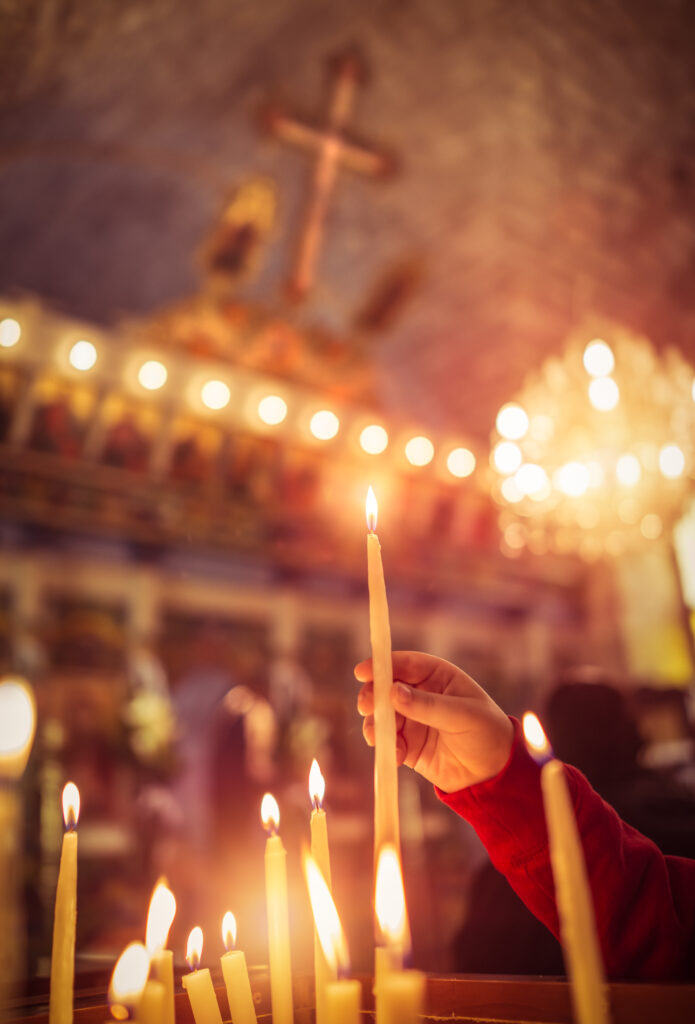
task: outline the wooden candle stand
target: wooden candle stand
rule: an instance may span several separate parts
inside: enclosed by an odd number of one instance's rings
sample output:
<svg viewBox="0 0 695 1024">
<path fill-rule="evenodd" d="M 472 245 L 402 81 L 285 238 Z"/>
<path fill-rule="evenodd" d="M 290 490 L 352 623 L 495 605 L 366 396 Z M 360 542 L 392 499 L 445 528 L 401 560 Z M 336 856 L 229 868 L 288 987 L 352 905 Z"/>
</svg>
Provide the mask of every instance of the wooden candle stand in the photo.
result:
<svg viewBox="0 0 695 1024">
<path fill-rule="evenodd" d="M 430 975 L 427 984 L 425 1024 L 443 1021 L 483 1024 L 572 1024 L 569 986 L 565 980 L 509 977 L 451 975 L 447 976 Z M 611 983 L 609 987 L 612 1024 L 691 1024 L 695 1017 L 695 984 Z M 93 988 L 82 987 L 76 993 L 74 1024 L 103 1024 L 111 1018 L 103 1000 L 108 980 L 97 984 Z M 295 1024 L 314 1024 L 314 982 L 312 974 L 294 976 Z M 11 1008 L 10 1018 L 18 1024 L 48 1024 L 46 993 L 29 997 Z M 249 972 L 259 1023 L 272 1024 L 268 974 L 265 968 L 252 968 Z M 373 1022 L 372 977 L 361 976 L 363 1016 L 365 1024 Z M 176 991 L 176 1024 L 194 1024 L 186 992 Z M 212 972 L 223 1020 L 229 1021 L 227 997 L 220 975 Z"/>
</svg>

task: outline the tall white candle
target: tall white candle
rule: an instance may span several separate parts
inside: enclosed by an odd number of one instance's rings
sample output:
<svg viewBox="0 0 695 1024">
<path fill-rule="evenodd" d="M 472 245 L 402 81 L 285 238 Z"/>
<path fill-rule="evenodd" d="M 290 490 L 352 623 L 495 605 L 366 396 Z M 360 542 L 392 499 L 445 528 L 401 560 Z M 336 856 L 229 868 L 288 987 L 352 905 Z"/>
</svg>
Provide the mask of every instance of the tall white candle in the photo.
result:
<svg viewBox="0 0 695 1024">
<path fill-rule="evenodd" d="M 195 1024 L 222 1024 L 222 1019 L 209 969 L 199 967 L 202 954 L 203 940 L 202 928 L 195 926 L 188 935 L 186 959 L 191 970 L 189 974 L 183 976 L 182 985 L 187 992 Z"/>
<path fill-rule="evenodd" d="M 226 951 L 221 958 L 221 965 L 227 993 L 232 1024 L 256 1024 L 257 1020 L 252 992 L 244 952 L 233 948 L 236 941 L 236 921 L 233 914 L 229 911 L 224 914 L 222 925 L 222 935 Z"/>
<path fill-rule="evenodd" d="M 327 967 L 328 979 L 325 990 L 325 1005 L 326 1019 L 332 1024 L 358 1024 L 360 1011 L 361 987 L 357 981 L 346 978 L 349 965 L 348 950 L 340 920 L 328 885 L 314 858 L 306 852 L 303 858 L 303 866 L 317 933 Z"/>
<path fill-rule="evenodd" d="M 380 543 L 376 533 L 377 503 L 371 486 L 368 492 L 366 507 L 368 531 L 367 542 L 370 633 L 373 665 L 375 756 L 374 784 L 375 794 L 375 822 L 374 845 L 375 865 L 383 843 L 391 843 L 400 851 L 395 712 L 390 700 L 390 693 L 393 683 L 390 623 Z"/>
<path fill-rule="evenodd" d="M 274 1024 L 293 1024 L 294 1015 L 293 1009 L 289 916 L 287 886 L 286 853 L 278 832 L 279 822 L 279 809 L 276 799 L 267 792 L 262 799 L 261 815 L 264 826 L 268 831 L 265 852 L 265 871 L 272 1019 Z"/>
<path fill-rule="evenodd" d="M 79 792 L 74 783 L 68 782 L 64 787 L 62 796 L 63 814 L 66 830 L 63 839 L 55 903 L 50 985 L 49 1014 L 49 1024 L 71 1024 L 73 1017 L 74 964 L 75 958 L 77 862 L 77 836 L 76 827 L 79 816 L 80 802 Z"/>
<path fill-rule="evenodd" d="M 4 999 L 9 996 L 19 974 L 23 951 L 23 945 L 19 938 L 23 933 L 23 924 L 18 895 L 20 871 L 19 867 L 21 844 L 21 808 L 18 783 L 25 769 L 32 745 L 36 721 L 36 709 L 32 690 L 25 681 L 15 677 L 7 677 L 0 682 L 0 834 L 2 838 L 0 845 L 0 1020 L 5 1019 Z"/>
<path fill-rule="evenodd" d="M 309 778 L 309 792 L 313 807 L 310 821 L 311 853 L 329 888 L 331 887 L 331 876 L 326 814 L 322 806 L 325 790 L 325 781 L 319 767 L 318 762 L 314 759 L 311 766 Z M 317 1024 L 329 1024 L 327 1013 L 325 991 L 330 976 L 316 927 L 314 931 L 315 1004 Z"/>
<path fill-rule="evenodd" d="M 150 959 L 150 976 L 153 982 L 161 984 L 163 988 L 162 1003 L 162 1024 L 175 1024 L 173 952 L 165 948 L 170 930 L 176 911 L 176 900 L 164 879 L 160 879 L 153 892 L 148 912 L 145 943 Z"/>
<path fill-rule="evenodd" d="M 567 973 L 571 984 L 572 998 L 578 1024 L 608 1024 L 609 1020 L 603 963 L 596 927 L 593 902 L 587 876 L 583 852 L 562 763 L 555 759 L 540 723 L 535 715 L 528 713 L 523 718 L 524 734 L 532 755 L 542 762 L 541 781 L 559 923 Z"/>
</svg>

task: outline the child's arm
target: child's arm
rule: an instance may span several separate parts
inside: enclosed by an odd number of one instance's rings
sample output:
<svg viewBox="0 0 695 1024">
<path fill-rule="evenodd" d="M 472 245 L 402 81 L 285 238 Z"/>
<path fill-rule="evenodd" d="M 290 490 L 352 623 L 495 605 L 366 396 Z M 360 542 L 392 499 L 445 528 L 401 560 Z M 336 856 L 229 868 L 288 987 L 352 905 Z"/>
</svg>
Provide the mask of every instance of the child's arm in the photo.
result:
<svg viewBox="0 0 695 1024">
<path fill-rule="evenodd" d="M 533 913 L 557 935 L 558 927 L 540 782 L 540 769 L 527 752 L 519 730 L 474 682 L 453 665 L 427 655 L 397 652 L 393 654 L 394 679 L 408 684 L 409 694 L 394 685 L 392 700 L 397 711 L 398 757 L 436 784 L 439 797 L 474 826 L 492 859 Z M 667 979 L 693 976 L 695 968 L 695 861 L 664 856 L 650 840 L 626 825 L 596 793 L 578 770 L 565 766 L 589 872 L 607 975 L 613 978 Z M 371 663 L 357 665 L 356 676 L 364 682 L 357 705 L 365 718 L 364 731 L 367 742 L 373 742 Z"/>
</svg>

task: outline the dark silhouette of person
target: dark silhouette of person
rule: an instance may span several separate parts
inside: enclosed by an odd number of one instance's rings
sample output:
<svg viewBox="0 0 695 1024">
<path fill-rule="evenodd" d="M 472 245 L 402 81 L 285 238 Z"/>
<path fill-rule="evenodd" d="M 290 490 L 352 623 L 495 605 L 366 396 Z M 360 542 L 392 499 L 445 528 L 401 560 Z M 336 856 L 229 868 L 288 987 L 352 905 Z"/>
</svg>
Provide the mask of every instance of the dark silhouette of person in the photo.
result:
<svg viewBox="0 0 695 1024">
<path fill-rule="evenodd" d="M 664 854 L 695 858 L 695 798 L 690 791 L 662 773 L 642 767 L 637 759 L 642 743 L 627 696 L 595 669 L 575 670 L 549 695 L 543 721 L 556 757 L 580 769 L 600 795 L 615 808 L 622 819 L 654 841 Z M 565 973 L 560 944 L 530 912 L 498 871 L 487 860 L 472 880 L 469 904 L 464 922 L 453 942 L 454 969 L 459 972 L 553 975 Z"/>
</svg>

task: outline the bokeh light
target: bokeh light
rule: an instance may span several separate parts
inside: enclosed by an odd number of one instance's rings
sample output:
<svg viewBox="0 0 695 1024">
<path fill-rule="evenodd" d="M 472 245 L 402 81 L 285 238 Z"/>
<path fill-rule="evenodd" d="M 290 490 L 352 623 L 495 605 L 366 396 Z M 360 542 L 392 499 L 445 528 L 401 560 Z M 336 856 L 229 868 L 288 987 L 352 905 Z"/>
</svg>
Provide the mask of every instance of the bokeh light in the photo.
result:
<svg viewBox="0 0 695 1024">
<path fill-rule="evenodd" d="M 142 364 L 138 373 L 138 380 L 142 387 L 151 391 L 160 389 L 166 382 L 168 376 L 168 372 L 166 366 L 158 360 L 149 360 Z"/>
<path fill-rule="evenodd" d="M 634 486 L 639 482 L 642 472 L 642 468 L 639 460 L 634 454 L 628 453 L 623 455 L 617 460 L 616 467 L 616 476 L 620 484 L 630 487 Z"/>
<path fill-rule="evenodd" d="M 603 340 L 595 339 L 586 346 L 583 356 L 583 363 L 586 370 L 592 377 L 601 377 L 606 376 L 611 373 L 615 365 L 615 361 L 613 353 L 611 349 Z"/>
<path fill-rule="evenodd" d="M 320 440 L 330 440 L 336 436 L 340 426 L 340 422 L 336 414 L 329 410 L 320 410 L 313 415 L 310 422 L 310 430 L 314 437 Z"/>
<path fill-rule="evenodd" d="M 521 439 L 527 432 L 529 425 L 529 419 L 522 407 L 515 403 L 508 403 L 499 410 L 496 420 L 496 426 L 499 433 L 502 437 L 512 441 Z"/>
<path fill-rule="evenodd" d="M 447 457 L 447 468 L 452 475 L 458 478 L 466 478 L 472 474 L 476 465 L 476 460 L 474 454 L 468 449 L 464 447 L 459 447 L 452 450 Z"/>
<path fill-rule="evenodd" d="M 367 426 L 361 431 L 360 438 L 360 445 L 366 453 L 374 455 L 379 454 L 386 449 L 389 440 L 387 431 L 381 426 L 377 424 L 372 424 Z"/>
<path fill-rule="evenodd" d="M 97 360 L 97 350 L 92 342 L 85 340 L 79 340 L 73 344 L 69 354 L 69 363 L 76 369 L 80 371 L 87 371 L 93 367 Z"/>
<path fill-rule="evenodd" d="M 663 528 L 662 519 L 655 513 L 647 513 L 640 522 L 640 531 L 645 538 L 651 540 L 656 540 L 661 535 Z"/>
<path fill-rule="evenodd" d="M 506 474 L 514 473 L 520 466 L 523 460 L 521 451 L 518 445 L 510 441 L 504 441 L 498 443 L 493 450 L 492 457 L 495 468 L 500 472 Z"/>
<path fill-rule="evenodd" d="M 662 447 L 659 453 L 659 467 L 663 476 L 670 479 L 675 479 L 681 476 L 685 467 L 685 458 L 682 450 L 676 444 L 667 444 Z"/>
<path fill-rule="evenodd" d="M 267 425 L 277 425 L 283 422 L 287 415 L 288 409 L 286 401 L 280 395 L 267 395 L 260 400 L 257 409 L 258 415 L 261 421 Z"/>
<path fill-rule="evenodd" d="M 523 494 L 531 497 L 541 494 L 546 491 L 549 483 L 547 475 L 544 469 L 539 465 L 531 463 L 524 463 L 517 471 L 514 478 L 519 489 Z"/>
<path fill-rule="evenodd" d="M 518 486 L 514 478 L 515 477 L 508 477 L 501 483 L 501 492 L 505 500 L 511 504 L 515 504 L 523 500 L 524 495 Z"/>
<path fill-rule="evenodd" d="M 207 408 L 215 411 L 220 410 L 226 407 L 230 400 L 231 394 L 229 386 L 225 382 L 215 379 L 206 382 L 201 389 L 201 397 L 202 401 Z"/>
<path fill-rule="evenodd" d="M 420 435 L 410 439 L 405 446 L 405 454 L 407 459 L 411 465 L 419 467 L 425 466 L 431 462 L 434 455 L 434 448 L 433 444 L 429 438 Z"/>
<path fill-rule="evenodd" d="M 12 318 L 5 318 L 0 323 L 0 347 L 7 348 L 14 347 L 19 341 L 21 337 L 21 326 L 19 322 Z"/>
<path fill-rule="evenodd" d="M 594 408 L 600 411 L 609 411 L 615 408 L 619 401 L 620 395 L 618 386 L 612 378 L 608 377 L 597 377 L 591 381 L 588 391 L 589 395 L 589 399 Z"/>
<path fill-rule="evenodd" d="M 568 496 L 578 497 L 585 493 L 589 486 L 590 480 L 589 470 L 583 463 L 576 461 L 571 461 L 559 468 L 554 475 L 553 481 L 558 490 Z"/>
</svg>

